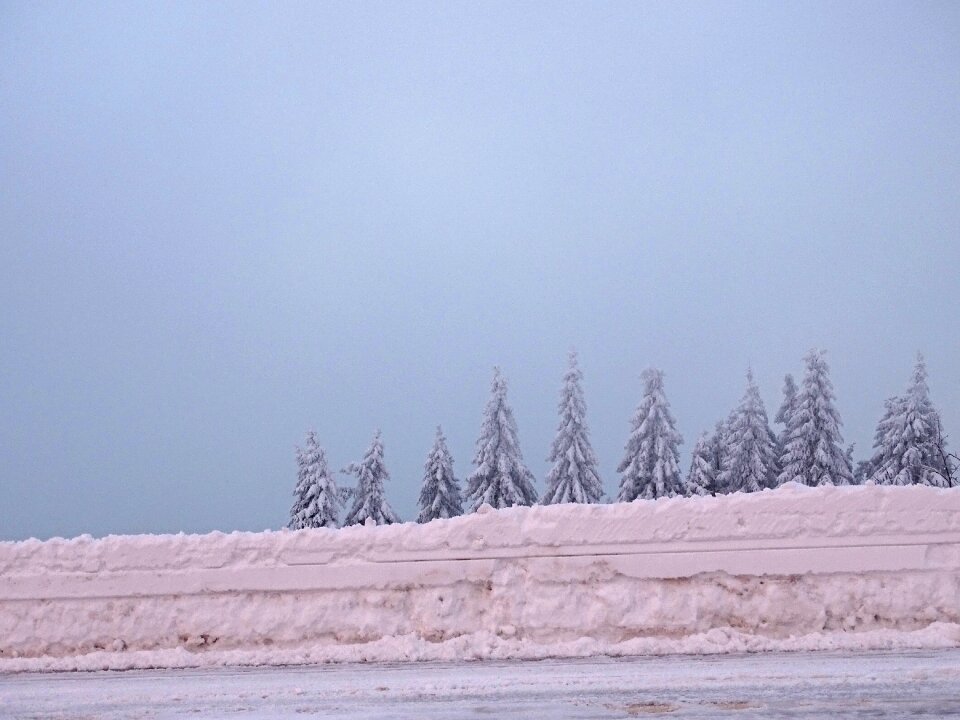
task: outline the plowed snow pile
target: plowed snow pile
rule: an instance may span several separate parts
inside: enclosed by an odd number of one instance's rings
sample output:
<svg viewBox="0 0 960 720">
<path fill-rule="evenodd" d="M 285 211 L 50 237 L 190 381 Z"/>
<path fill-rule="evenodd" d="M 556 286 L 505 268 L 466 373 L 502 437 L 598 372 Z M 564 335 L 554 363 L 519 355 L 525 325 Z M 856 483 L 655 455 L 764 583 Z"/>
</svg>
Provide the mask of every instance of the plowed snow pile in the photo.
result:
<svg viewBox="0 0 960 720">
<path fill-rule="evenodd" d="M 843 648 L 960 647 L 960 491 L 919 487 L 808 488 L 790 485 L 774 491 L 709 498 L 678 498 L 610 505 L 516 508 L 417 525 L 255 533 L 58 539 L 0 544 L 0 671 L 303 663 L 325 661 L 463 659 Z"/>
</svg>

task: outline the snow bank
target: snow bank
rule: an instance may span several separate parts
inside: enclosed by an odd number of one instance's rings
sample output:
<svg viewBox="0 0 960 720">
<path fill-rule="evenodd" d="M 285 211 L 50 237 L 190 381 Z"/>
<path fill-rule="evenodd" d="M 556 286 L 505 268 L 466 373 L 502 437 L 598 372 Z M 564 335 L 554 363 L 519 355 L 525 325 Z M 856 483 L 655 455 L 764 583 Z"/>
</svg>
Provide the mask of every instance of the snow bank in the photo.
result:
<svg viewBox="0 0 960 720">
<path fill-rule="evenodd" d="M 960 646 L 960 492 L 923 487 L 785 488 L 774 491 L 714 498 L 680 498 L 609 505 L 517 508 L 418 525 L 190 536 L 120 536 L 0 543 L 0 671 L 153 667 L 372 660 L 433 660 L 691 652 Z"/>
</svg>

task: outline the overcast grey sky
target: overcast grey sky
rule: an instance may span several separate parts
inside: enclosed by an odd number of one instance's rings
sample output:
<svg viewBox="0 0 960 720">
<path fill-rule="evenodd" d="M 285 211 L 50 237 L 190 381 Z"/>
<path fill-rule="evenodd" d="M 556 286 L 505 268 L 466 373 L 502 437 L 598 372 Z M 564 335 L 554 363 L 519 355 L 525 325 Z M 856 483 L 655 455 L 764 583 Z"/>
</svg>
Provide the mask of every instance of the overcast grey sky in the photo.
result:
<svg viewBox="0 0 960 720">
<path fill-rule="evenodd" d="M 684 468 L 694 439 L 737 404 L 751 363 L 772 417 L 783 377 L 812 345 L 827 348 L 847 440 L 866 454 L 884 398 L 905 388 L 917 349 L 927 354 L 933 398 L 960 447 L 960 8 L 955 2 L 742 3 L 0 3 L 0 537 L 275 528 L 285 523 L 295 477 L 293 447 L 314 427 L 335 469 L 360 458 L 376 427 L 383 428 L 393 506 L 409 520 L 436 423 L 444 424 L 460 478 L 468 473 L 494 363 L 506 373 L 526 460 L 542 485 L 567 349 L 579 349 L 594 443 L 609 493 L 647 365 L 661 366 L 684 442 Z"/>
</svg>

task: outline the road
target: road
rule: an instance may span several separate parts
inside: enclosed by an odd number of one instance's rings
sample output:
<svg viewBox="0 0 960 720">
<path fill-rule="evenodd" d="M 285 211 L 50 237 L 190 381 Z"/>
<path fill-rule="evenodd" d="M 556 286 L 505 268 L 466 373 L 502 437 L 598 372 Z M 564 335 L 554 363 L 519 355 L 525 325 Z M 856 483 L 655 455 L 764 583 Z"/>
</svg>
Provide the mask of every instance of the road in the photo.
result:
<svg viewBox="0 0 960 720">
<path fill-rule="evenodd" d="M 141 671 L 0 676 L 0 717 L 21 720 L 164 720 L 172 718 L 264 719 L 324 717 L 351 718 L 622 718 L 666 715 L 675 718 L 927 718 L 960 717 L 960 650 L 858 654 L 842 653 L 804 653 L 651 658 L 560 660 L 512 662 L 313 666 L 309 667 Z"/>
</svg>

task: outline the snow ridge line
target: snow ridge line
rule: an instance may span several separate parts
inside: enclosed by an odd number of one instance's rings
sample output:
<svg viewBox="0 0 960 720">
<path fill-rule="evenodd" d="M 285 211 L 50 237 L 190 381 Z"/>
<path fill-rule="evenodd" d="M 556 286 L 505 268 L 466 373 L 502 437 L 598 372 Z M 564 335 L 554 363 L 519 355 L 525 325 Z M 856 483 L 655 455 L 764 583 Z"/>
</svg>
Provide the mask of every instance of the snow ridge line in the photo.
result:
<svg viewBox="0 0 960 720">
<path fill-rule="evenodd" d="M 698 553 L 745 552 L 757 550 L 811 550 L 841 548 L 861 548 L 885 546 L 948 545 L 960 543 L 960 533 L 945 534 L 927 534 L 912 536 L 898 535 L 873 539 L 865 543 L 860 536 L 835 538 L 835 542 L 823 543 L 783 544 L 783 540 L 767 539 L 705 543 L 688 542 L 678 548 L 677 543 L 604 545 L 581 545 L 559 546 L 555 552 L 550 546 L 536 545 L 525 548 L 511 548 L 493 549 L 489 552 L 478 551 L 469 555 L 441 555 L 431 554 L 421 558 L 418 553 L 397 553 L 391 558 L 369 558 L 369 562 L 385 564 L 400 562 L 425 562 L 437 560 L 454 560 L 463 561 L 489 559 L 514 559 L 548 557 L 603 557 L 623 555 L 660 555 Z M 292 566 L 330 564 L 322 562 L 289 560 L 286 564 Z M 647 547 L 653 545 L 654 549 L 623 549 L 619 548 Z"/>
<path fill-rule="evenodd" d="M 676 579 L 714 572 L 751 576 L 873 572 L 923 572 L 957 568 L 960 563 L 960 534 L 945 538 L 927 538 L 914 542 L 894 541 L 850 544 L 844 543 L 686 550 L 682 549 L 642 550 L 611 552 L 568 552 L 511 554 L 500 553 L 409 559 L 384 559 L 359 562 L 312 563 L 303 562 L 271 567 L 243 568 L 215 568 L 187 571 L 138 571 L 118 573 L 71 573 L 52 578 L 43 574 L 0 577 L 0 601 L 28 602 L 51 600 L 143 598 L 254 592 L 302 592 L 375 588 L 414 583 L 426 586 L 441 586 L 459 578 L 470 582 L 476 574 L 491 575 L 501 561 L 521 562 L 530 570 L 548 571 L 552 559 L 585 566 L 603 559 L 610 570 L 635 579 Z"/>
</svg>

